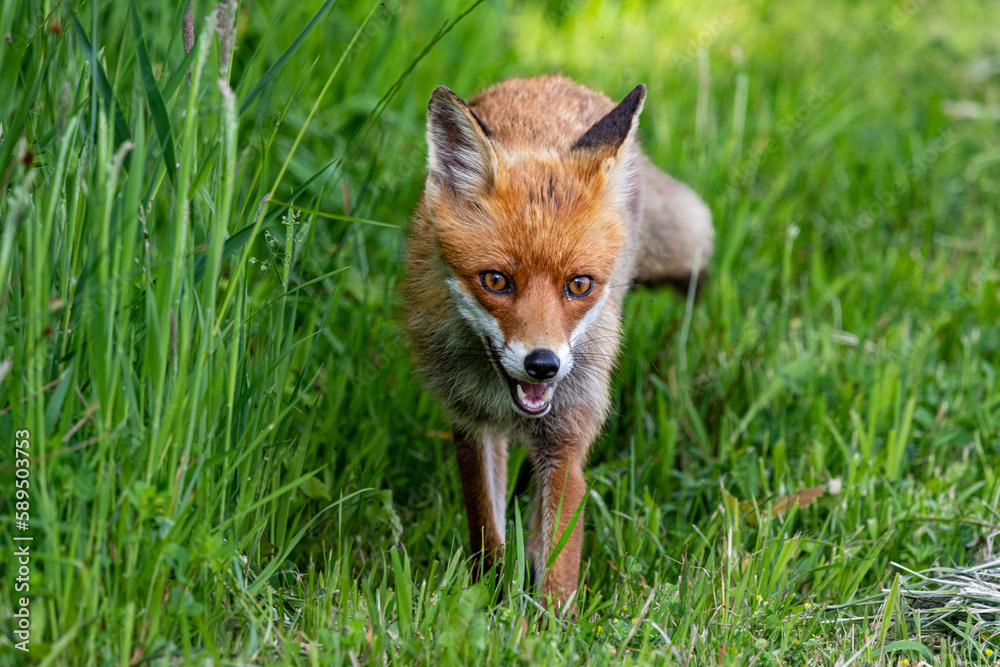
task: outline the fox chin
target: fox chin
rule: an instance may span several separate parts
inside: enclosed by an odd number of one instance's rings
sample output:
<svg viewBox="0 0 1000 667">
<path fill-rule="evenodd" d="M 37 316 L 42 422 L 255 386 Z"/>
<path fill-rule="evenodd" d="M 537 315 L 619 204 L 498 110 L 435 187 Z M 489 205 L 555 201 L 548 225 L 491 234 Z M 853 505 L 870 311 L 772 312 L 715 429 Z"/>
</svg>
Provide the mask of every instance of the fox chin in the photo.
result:
<svg viewBox="0 0 1000 667">
<path fill-rule="evenodd" d="M 695 192 L 659 170 L 642 154 L 636 134 L 647 88 L 640 83 L 619 104 L 562 76 L 507 80 L 464 101 L 443 85 L 433 91 L 427 118 L 428 170 L 424 193 L 410 227 L 403 292 L 405 325 L 415 369 L 427 389 L 441 402 L 451 423 L 477 576 L 498 562 L 504 546 L 508 443 L 524 443 L 533 469 L 532 531 L 528 539 L 533 571 L 544 600 L 561 606 L 575 597 L 579 577 L 583 524 L 581 512 L 564 547 L 550 565 L 549 547 L 560 542 L 585 495 L 584 465 L 589 448 L 601 429 L 609 408 L 611 377 L 620 346 L 622 302 L 631 284 L 685 286 L 700 279 L 714 246 L 711 213 Z"/>
</svg>

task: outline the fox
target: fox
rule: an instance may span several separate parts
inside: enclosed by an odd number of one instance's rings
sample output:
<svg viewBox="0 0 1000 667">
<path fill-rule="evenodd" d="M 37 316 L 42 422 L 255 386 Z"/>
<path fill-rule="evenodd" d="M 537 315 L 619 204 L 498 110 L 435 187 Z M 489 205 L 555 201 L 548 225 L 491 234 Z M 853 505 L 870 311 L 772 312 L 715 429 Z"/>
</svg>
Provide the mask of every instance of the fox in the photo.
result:
<svg viewBox="0 0 1000 667">
<path fill-rule="evenodd" d="M 572 608 L 580 579 L 586 458 L 609 413 L 613 373 L 621 345 L 623 300 L 631 285 L 697 288 L 713 249 L 714 228 L 710 209 L 691 188 L 658 169 L 641 151 L 636 131 L 647 87 L 640 83 L 616 105 L 608 97 L 562 76 L 509 79 L 479 92 L 467 102 L 443 85 L 430 96 L 426 123 L 427 173 L 424 190 L 408 230 L 402 291 L 403 323 L 415 372 L 450 420 L 463 500 L 466 508 L 474 578 L 501 563 L 505 538 L 508 447 L 515 442 L 525 446 L 532 473 L 532 503 L 527 544 L 533 577 L 544 604 Z"/>
</svg>

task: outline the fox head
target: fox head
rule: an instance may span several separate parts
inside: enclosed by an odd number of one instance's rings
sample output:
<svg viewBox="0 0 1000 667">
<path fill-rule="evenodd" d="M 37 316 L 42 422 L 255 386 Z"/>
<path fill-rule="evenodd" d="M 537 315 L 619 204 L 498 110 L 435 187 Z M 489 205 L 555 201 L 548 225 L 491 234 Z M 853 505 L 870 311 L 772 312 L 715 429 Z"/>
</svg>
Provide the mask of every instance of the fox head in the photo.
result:
<svg viewBox="0 0 1000 667">
<path fill-rule="evenodd" d="M 547 413 L 556 387 L 582 359 L 580 347 L 604 334 L 590 330 L 612 290 L 625 286 L 610 284 L 626 240 L 625 216 L 637 183 L 636 127 L 647 89 L 640 84 L 616 107 L 566 148 L 503 145 L 460 98 L 442 85 L 435 90 L 429 104 L 427 135 L 429 151 L 425 200 L 439 253 L 447 266 L 449 294 L 462 318 L 479 334 L 494 365 L 507 384 L 515 407 L 523 414 L 537 417 Z"/>
</svg>

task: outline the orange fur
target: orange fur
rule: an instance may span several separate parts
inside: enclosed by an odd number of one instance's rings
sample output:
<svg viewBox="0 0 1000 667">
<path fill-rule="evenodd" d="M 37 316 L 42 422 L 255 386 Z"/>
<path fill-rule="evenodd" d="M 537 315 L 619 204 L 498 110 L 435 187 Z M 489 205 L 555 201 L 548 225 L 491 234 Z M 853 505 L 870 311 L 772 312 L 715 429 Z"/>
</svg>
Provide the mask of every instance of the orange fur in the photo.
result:
<svg viewBox="0 0 1000 667">
<path fill-rule="evenodd" d="M 603 175 L 585 172 L 584 165 L 566 165 L 557 159 L 524 159 L 513 165 L 502 164 L 495 190 L 481 198 L 474 210 L 457 211 L 453 201 L 438 201 L 430 214 L 437 221 L 436 235 L 442 257 L 486 309 L 497 319 L 507 340 L 521 341 L 528 345 L 562 344 L 603 287 L 608 284 L 626 236 L 621 220 L 598 193 L 603 192 Z M 490 294 L 480 287 L 480 272 L 495 268 L 502 270 L 517 286 L 517 300 Z M 563 299 L 562 286 L 576 275 L 591 275 L 596 287 L 589 296 L 571 300 Z M 490 228 L 503 227 L 503 235 L 489 234 Z"/>
<path fill-rule="evenodd" d="M 572 596 L 577 588 L 583 527 L 582 519 L 550 569 L 545 568 L 551 550 L 585 496 L 584 461 L 608 410 L 611 372 L 618 352 L 621 306 L 627 286 L 634 281 L 682 280 L 700 272 L 711 251 L 711 223 L 695 193 L 655 169 L 639 152 L 635 129 L 646 89 L 639 85 L 619 104 L 559 76 L 532 79 L 512 79 L 480 93 L 467 104 L 442 86 L 433 93 L 428 112 L 429 172 L 425 192 L 410 230 L 404 298 L 406 328 L 416 369 L 455 425 L 456 447 L 472 545 L 487 568 L 502 551 L 507 442 L 524 442 L 536 473 L 533 535 L 529 543 L 542 594 L 561 604 Z M 570 294 L 567 284 L 578 276 L 593 282 L 589 294 Z M 484 276 L 501 273 L 506 289 L 491 292 Z"/>
</svg>

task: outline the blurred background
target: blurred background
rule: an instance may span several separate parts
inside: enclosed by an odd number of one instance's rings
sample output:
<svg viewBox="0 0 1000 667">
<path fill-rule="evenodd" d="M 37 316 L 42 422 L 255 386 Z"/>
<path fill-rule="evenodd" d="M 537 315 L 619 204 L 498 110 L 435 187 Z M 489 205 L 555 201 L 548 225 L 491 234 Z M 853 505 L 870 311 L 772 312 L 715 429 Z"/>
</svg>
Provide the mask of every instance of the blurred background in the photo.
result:
<svg viewBox="0 0 1000 667">
<path fill-rule="evenodd" d="M 973 614 L 961 631 L 923 629 L 893 579 L 899 568 L 968 567 L 994 559 L 1000 502 L 998 241 L 1000 232 L 1000 5 L 994 1 L 890 2 L 552 0 L 548 2 L 232 2 L 162 3 L 61 3 L 0 0 L 0 153 L 3 302 L 0 437 L 31 427 L 36 467 L 35 657 L 75 662 L 235 659 L 257 662 L 425 661 L 623 660 L 740 664 L 752 659 L 833 663 L 861 650 L 871 663 L 904 656 L 991 665 L 992 636 Z M 507 77 L 562 73 L 618 101 L 639 82 L 649 87 L 639 135 L 652 161 L 699 192 L 714 213 L 717 237 L 709 280 L 693 308 L 674 292 L 638 290 L 629 297 L 611 417 L 591 454 L 581 613 L 576 625 L 526 626 L 541 613 L 524 590 L 523 562 L 503 574 L 504 601 L 468 579 L 465 520 L 447 420 L 411 374 L 399 319 L 405 231 L 424 184 L 426 100 L 441 83 L 465 98 Z M 525 515 L 527 498 L 515 484 L 525 454 L 511 454 L 510 518 Z M 13 497 L 14 465 L 5 448 L 0 478 L 5 503 Z M 1 604 L 12 609 L 11 571 L 4 558 Z M 13 664 L 8 627 L 3 662 Z"/>
</svg>

